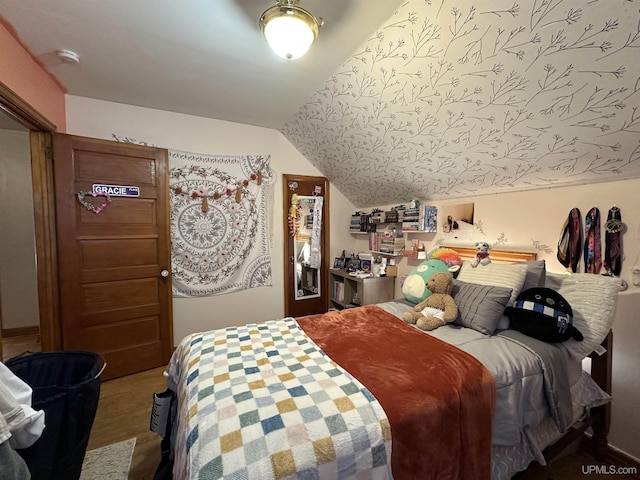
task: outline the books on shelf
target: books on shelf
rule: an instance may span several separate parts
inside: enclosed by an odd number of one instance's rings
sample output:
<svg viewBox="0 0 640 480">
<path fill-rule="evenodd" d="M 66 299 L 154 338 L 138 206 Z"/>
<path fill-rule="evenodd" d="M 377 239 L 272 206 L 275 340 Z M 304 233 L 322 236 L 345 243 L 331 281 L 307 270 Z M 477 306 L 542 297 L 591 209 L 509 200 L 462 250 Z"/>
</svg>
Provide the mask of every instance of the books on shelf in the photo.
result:
<svg viewBox="0 0 640 480">
<path fill-rule="evenodd" d="M 418 231 L 420 228 L 420 207 L 416 207 L 414 208 L 409 208 L 404 211 L 402 219 L 402 231 Z"/>
<path fill-rule="evenodd" d="M 385 222 L 388 223 L 394 223 L 399 222 L 399 211 L 397 210 L 392 210 L 383 212 L 384 214 Z"/>
<path fill-rule="evenodd" d="M 351 232 L 360 232 L 361 216 L 358 212 L 358 214 L 351 215 L 350 226 L 350 228 L 349 226 Z"/>
<path fill-rule="evenodd" d="M 395 207 L 388 211 L 384 211 L 375 209 L 371 214 L 364 214 L 360 212 L 356 212 L 351 216 L 349 229 L 351 233 L 360 232 L 376 232 L 381 224 L 389 224 L 393 223 L 400 224 L 403 231 L 430 232 L 436 233 L 437 229 L 437 208 L 433 206 L 419 204 L 410 208 L 400 207 Z M 369 241 L 371 250 L 382 251 L 378 248 L 374 248 L 375 238 L 370 235 Z"/>
<path fill-rule="evenodd" d="M 343 302 L 344 300 L 344 282 L 336 281 L 334 283 L 334 287 L 333 298 L 338 301 Z"/>
<path fill-rule="evenodd" d="M 384 232 L 370 232 L 368 239 L 369 243 L 368 245 L 369 251 L 392 254 L 401 254 L 404 248 L 404 240 L 403 236 L 399 237 L 395 237 L 391 232 L 386 231 Z"/>
<path fill-rule="evenodd" d="M 404 212 L 402 223 L 402 231 L 416 231 L 433 233 L 437 231 L 437 208 L 433 206 L 423 205 L 419 205 L 418 207 L 406 209 Z"/>
<path fill-rule="evenodd" d="M 350 226 L 349 228 L 351 233 L 358 232 L 362 232 L 375 231 L 375 225 L 371 223 L 370 215 L 366 214 L 362 214 L 358 212 L 354 213 L 356 214 L 351 215 Z"/>
<path fill-rule="evenodd" d="M 375 232 L 370 232 L 368 235 L 368 246 L 369 250 L 373 251 L 377 251 L 379 247 L 379 233 Z"/>
</svg>

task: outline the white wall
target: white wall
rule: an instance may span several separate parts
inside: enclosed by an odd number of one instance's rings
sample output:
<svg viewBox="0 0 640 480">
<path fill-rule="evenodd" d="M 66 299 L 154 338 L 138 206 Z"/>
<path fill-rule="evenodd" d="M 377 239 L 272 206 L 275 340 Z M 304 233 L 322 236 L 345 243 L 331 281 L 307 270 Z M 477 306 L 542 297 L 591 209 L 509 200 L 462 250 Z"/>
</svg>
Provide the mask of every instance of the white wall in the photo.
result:
<svg viewBox="0 0 640 480">
<path fill-rule="evenodd" d="M 0 295 L 2 307 L 2 329 L 9 329 L 39 326 L 39 317 L 35 249 L 35 237 L 31 175 L 29 135 L 28 131 L 0 130 L 0 203 L 2 207 L 0 211 Z"/>
<path fill-rule="evenodd" d="M 284 313 L 283 209 L 282 174 L 321 175 L 277 130 L 217 120 L 73 96 L 66 96 L 67 130 L 69 134 L 112 140 L 112 134 L 121 135 L 148 142 L 160 147 L 200 153 L 236 155 L 253 154 L 270 154 L 272 167 L 278 175 L 278 181 L 275 188 L 273 230 L 272 268 L 273 286 L 263 287 L 211 297 L 195 298 L 174 298 L 174 339 L 176 343 L 187 334 L 199 331 L 283 317 Z M 346 224 L 353 207 L 337 189 L 330 188 L 330 213 L 331 245 L 340 246 L 351 240 L 347 231 L 341 227 Z M 330 254 L 331 265 L 336 253 L 332 247 Z"/>
<path fill-rule="evenodd" d="M 628 226 L 623 238 L 624 257 L 621 276 L 629 285 L 628 290 L 620 293 L 613 329 L 614 333 L 612 427 L 609 439 L 612 446 L 640 460 L 640 387 L 640 325 L 637 320 L 640 309 L 640 286 L 633 286 L 631 271 L 634 265 L 640 266 L 640 211 L 637 207 L 640 196 L 640 179 L 614 182 L 472 197 L 445 202 L 433 202 L 441 213 L 443 205 L 471 202 L 475 204 L 474 224 L 481 226 L 475 228 L 471 242 L 454 241 L 449 244 L 472 246 L 474 241 L 485 241 L 492 245 L 503 239 L 495 248 L 515 250 L 536 250 L 540 259 L 545 259 L 548 271 L 563 273 L 565 268 L 556 260 L 557 245 L 562 225 L 572 207 L 580 208 L 583 219 L 590 208 L 597 206 L 600 210 L 602 222 L 602 246 L 604 250 L 604 225 L 608 211 L 614 204 L 620 207 L 623 222 Z M 427 252 L 444 238 L 439 225 L 439 234 L 411 234 L 411 238 L 417 238 L 424 241 Z M 404 258 L 399 261 L 399 276 L 405 275 L 421 261 Z M 354 235 L 358 251 L 367 249 L 366 239 Z M 396 281 L 396 295 L 401 296 L 400 281 Z M 386 209 L 391 206 L 375 205 L 362 211 L 370 211 L 374 206 Z"/>
</svg>

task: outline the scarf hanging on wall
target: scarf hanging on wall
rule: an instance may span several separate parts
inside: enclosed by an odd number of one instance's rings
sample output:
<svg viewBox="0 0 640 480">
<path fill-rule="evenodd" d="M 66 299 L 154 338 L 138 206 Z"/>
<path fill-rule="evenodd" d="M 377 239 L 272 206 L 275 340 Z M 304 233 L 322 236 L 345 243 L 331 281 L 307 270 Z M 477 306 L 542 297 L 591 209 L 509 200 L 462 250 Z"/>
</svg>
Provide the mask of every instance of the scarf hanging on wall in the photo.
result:
<svg viewBox="0 0 640 480">
<path fill-rule="evenodd" d="M 619 275 L 621 271 L 622 255 L 622 236 L 624 225 L 622 222 L 620 209 L 616 206 L 613 206 L 608 213 L 607 221 L 605 225 L 605 254 L 604 265 L 607 275 Z"/>
<path fill-rule="evenodd" d="M 571 268 L 572 272 L 576 272 L 581 255 L 582 241 L 582 223 L 580 210 L 574 207 L 570 212 L 562 227 L 560 238 L 558 243 L 557 260 L 566 268 Z"/>
<path fill-rule="evenodd" d="M 600 213 L 598 207 L 593 207 L 588 212 L 585 219 L 585 232 L 584 259 L 585 273 L 589 273 L 598 274 L 602 266 L 601 247 L 600 220 Z"/>
</svg>

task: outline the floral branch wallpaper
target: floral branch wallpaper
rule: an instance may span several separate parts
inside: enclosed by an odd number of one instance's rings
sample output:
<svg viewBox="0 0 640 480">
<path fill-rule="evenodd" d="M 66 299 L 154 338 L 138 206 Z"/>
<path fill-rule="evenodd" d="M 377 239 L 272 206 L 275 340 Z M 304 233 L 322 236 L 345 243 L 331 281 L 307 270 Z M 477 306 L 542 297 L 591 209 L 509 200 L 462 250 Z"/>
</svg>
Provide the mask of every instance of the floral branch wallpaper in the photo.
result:
<svg viewBox="0 0 640 480">
<path fill-rule="evenodd" d="M 358 207 L 406 202 L 410 199 L 445 199 L 512 190 L 627 179 L 640 176 L 640 0 L 488 0 L 477 2 L 458 0 L 408 0 L 347 60 L 281 129 L 285 136 Z"/>
</svg>

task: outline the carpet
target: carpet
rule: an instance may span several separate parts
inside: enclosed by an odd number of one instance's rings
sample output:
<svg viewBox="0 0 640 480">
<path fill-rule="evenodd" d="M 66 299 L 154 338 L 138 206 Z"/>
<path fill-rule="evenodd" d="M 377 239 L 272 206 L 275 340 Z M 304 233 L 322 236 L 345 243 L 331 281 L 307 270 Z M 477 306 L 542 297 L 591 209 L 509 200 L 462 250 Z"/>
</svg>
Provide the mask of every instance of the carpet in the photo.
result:
<svg viewBox="0 0 640 480">
<path fill-rule="evenodd" d="M 116 443 L 92 450 L 88 451 L 85 456 L 80 480 L 127 480 L 129 473 L 130 465 L 136 442 L 136 437 L 131 439 Z"/>
</svg>

